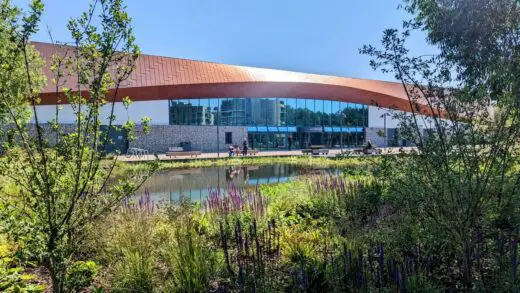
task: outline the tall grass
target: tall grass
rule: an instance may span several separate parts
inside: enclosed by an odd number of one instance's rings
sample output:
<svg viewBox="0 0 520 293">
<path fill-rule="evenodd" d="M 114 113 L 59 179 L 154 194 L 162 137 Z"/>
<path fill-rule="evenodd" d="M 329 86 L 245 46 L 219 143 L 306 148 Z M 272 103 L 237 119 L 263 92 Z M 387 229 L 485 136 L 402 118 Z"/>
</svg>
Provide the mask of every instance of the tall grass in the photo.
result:
<svg viewBox="0 0 520 293">
<path fill-rule="evenodd" d="M 113 219 L 110 235 L 107 239 L 109 287 L 114 291 L 199 292 L 432 292 L 460 291 L 460 282 L 449 273 L 454 269 L 445 255 L 431 252 L 429 242 L 414 238 L 413 224 L 406 221 L 393 197 L 386 195 L 384 185 L 376 180 L 354 180 L 342 176 L 324 175 L 304 178 L 300 181 L 250 189 L 242 189 L 231 186 L 224 190 L 210 190 L 210 196 L 201 204 L 183 201 L 158 207 L 151 202 L 148 194 L 133 203 L 129 200 Z M 476 245 L 470 253 L 480 269 L 475 272 L 484 284 L 480 288 L 495 291 L 514 288 L 518 283 L 518 230 L 510 231 L 505 230 L 491 236 L 483 230 L 475 235 L 468 235 Z"/>
</svg>

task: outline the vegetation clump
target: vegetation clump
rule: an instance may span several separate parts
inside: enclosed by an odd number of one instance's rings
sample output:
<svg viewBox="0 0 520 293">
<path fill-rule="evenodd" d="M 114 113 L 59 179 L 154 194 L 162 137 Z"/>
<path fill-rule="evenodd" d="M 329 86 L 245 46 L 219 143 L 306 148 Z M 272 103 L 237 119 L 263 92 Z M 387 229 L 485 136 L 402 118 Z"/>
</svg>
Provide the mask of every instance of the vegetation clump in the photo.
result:
<svg viewBox="0 0 520 293">
<path fill-rule="evenodd" d="M 135 192 L 159 164 L 134 165 L 117 163 L 117 156 L 106 156 L 110 130 L 123 130 L 131 140 L 134 120 L 121 127 L 113 125 L 115 93 L 133 70 L 139 53 L 132 32 L 131 22 L 121 0 L 97 0 L 84 15 L 69 22 L 73 43 L 63 47 L 70 53 L 53 58 L 51 70 L 55 76 L 56 100 L 66 99 L 76 111 L 76 123 L 69 131 L 59 124 L 59 106 L 54 120 L 44 124 L 38 120 L 39 89 L 43 86 L 42 62 L 28 40 L 37 30 L 43 7 L 42 1 L 34 0 L 26 14 L 6 0 L 0 4 L 0 124 L 3 156 L 0 160 L 0 290 L 10 292 L 79 292 L 84 291 L 147 292 L 519 292 L 518 262 L 520 215 L 520 178 L 519 174 L 520 100 L 520 4 L 512 0 L 403 0 L 404 7 L 413 17 L 400 29 L 385 30 L 381 46 L 364 45 L 360 51 L 372 57 L 371 66 L 399 79 L 407 96 L 410 114 L 392 113 L 400 123 L 399 134 L 417 147 L 412 153 L 383 156 L 377 159 L 359 158 L 318 159 L 312 158 L 242 159 L 162 164 L 163 169 L 224 164 L 281 163 L 332 166 L 344 169 L 340 175 L 305 175 L 292 182 L 246 189 L 236 188 L 212 189 L 202 202 L 187 201 L 155 203 L 147 192 L 138 199 Z M 405 45 L 407 37 L 418 29 L 425 31 L 430 42 L 441 49 L 438 55 L 412 57 Z M 100 108 L 111 105 L 108 129 L 101 127 Z M 78 82 L 74 90 L 61 87 L 68 76 Z M 128 97 L 122 101 L 127 110 L 131 103 Z M 27 123 L 30 115 L 34 117 L 35 124 Z M 151 121 L 146 117 L 141 121 L 145 126 Z"/>
</svg>

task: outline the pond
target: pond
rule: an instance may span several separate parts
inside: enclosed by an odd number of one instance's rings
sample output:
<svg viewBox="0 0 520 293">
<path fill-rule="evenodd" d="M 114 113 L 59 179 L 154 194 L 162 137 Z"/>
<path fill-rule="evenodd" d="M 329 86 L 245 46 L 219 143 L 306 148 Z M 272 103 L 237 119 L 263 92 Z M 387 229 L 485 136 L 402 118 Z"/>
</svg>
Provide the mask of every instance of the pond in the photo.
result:
<svg viewBox="0 0 520 293">
<path fill-rule="evenodd" d="M 218 167 L 213 167 L 182 169 L 163 170 L 156 172 L 153 176 L 149 178 L 136 194 L 138 197 L 148 192 L 153 202 L 168 201 L 175 201 L 181 198 L 186 198 L 196 201 L 204 200 L 208 195 L 210 189 L 224 189 L 230 186 L 241 188 L 265 184 L 271 184 L 287 182 L 298 176 L 309 174 L 337 173 L 341 171 L 335 168 L 319 169 L 294 165 L 282 164 L 274 164 L 274 165 Z"/>
</svg>

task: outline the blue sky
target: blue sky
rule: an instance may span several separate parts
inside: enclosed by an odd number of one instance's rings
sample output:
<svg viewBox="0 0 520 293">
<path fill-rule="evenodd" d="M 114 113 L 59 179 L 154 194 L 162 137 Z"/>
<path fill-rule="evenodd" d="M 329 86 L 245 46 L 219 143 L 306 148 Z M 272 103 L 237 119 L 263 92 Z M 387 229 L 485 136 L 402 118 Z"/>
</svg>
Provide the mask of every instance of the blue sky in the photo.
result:
<svg viewBox="0 0 520 293">
<path fill-rule="evenodd" d="M 358 53 L 358 49 L 364 44 L 379 44 L 384 28 L 399 28 L 403 20 L 410 17 L 403 11 L 397 9 L 400 0 L 234 0 L 127 0 L 128 11 L 133 20 L 137 42 L 144 53 L 149 54 L 241 65 L 271 68 L 330 75 L 385 80 L 393 80 L 392 76 L 373 71 L 368 64 L 369 58 Z M 77 16 L 88 7 L 89 0 L 47 0 L 45 13 L 42 20 L 42 30 L 32 39 L 40 41 L 49 41 L 47 27 L 51 29 L 54 40 L 68 41 L 69 35 L 66 26 L 69 17 Z M 423 33 L 418 33 L 411 38 L 408 45 L 413 53 L 419 55 L 435 52 L 426 42 Z M 14 0 L 15 3 L 23 7 L 30 1 L 27 0 Z"/>
</svg>

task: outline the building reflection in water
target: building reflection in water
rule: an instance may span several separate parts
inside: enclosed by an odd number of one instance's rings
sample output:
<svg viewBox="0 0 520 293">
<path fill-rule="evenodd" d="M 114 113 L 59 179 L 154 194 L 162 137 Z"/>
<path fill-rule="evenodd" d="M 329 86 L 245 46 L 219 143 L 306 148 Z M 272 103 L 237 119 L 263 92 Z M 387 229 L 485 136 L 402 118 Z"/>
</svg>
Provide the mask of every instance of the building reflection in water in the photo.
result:
<svg viewBox="0 0 520 293">
<path fill-rule="evenodd" d="M 150 178 L 146 182 L 137 193 L 138 196 L 148 190 L 154 202 L 167 201 L 176 201 L 182 198 L 187 198 L 195 201 L 199 201 L 204 199 L 208 196 L 210 187 L 212 189 L 218 188 L 224 189 L 231 185 L 233 185 L 239 188 L 264 184 L 270 184 L 286 182 L 296 176 L 303 174 L 310 170 L 298 166 L 297 165 L 277 165 L 226 167 L 194 168 L 190 169 L 174 170 L 167 170 L 159 171 Z"/>
</svg>

